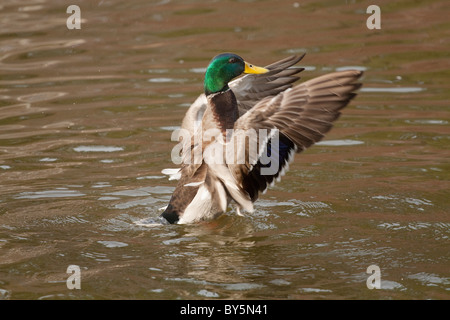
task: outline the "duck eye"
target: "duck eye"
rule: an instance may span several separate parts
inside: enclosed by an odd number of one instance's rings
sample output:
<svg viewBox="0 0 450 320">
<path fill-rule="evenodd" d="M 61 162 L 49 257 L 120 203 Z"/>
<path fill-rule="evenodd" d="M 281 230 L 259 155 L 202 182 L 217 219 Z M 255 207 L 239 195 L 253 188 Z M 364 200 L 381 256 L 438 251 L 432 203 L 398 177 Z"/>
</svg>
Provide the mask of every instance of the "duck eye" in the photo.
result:
<svg viewBox="0 0 450 320">
<path fill-rule="evenodd" d="M 233 57 L 229 59 L 229 63 L 236 63 L 237 61 L 237 59 Z"/>
</svg>

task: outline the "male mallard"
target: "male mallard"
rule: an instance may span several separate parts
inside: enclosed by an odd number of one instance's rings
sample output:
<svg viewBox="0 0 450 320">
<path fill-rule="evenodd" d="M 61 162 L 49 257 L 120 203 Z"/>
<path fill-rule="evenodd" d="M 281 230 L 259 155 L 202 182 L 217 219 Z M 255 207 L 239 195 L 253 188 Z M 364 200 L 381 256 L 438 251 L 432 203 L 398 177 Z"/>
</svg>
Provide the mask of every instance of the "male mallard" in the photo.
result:
<svg viewBox="0 0 450 320">
<path fill-rule="evenodd" d="M 181 130 L 188 134 L 183 135 L 183 162 L 180 169 L 167 169 L 162 172 L 171 175 L 171 179 L 180 179 L 167 207 L 161 216 L 171 223 L 191 223 L 212 219 L 225 212 L 232 201 L 236 204 L 237 214 L 242 209 L 251 212 L 260 192 L 264 192 L 268 186 L 283 175 L 294 154 L 302 151 L 322 139 L 325 133 L 331 129 L 333 123 L 339 116 L 341 111 L 356 94 L 354 92 L 362 85 L 355 82 L 363 72 L 352 70 L 332 73 L 307 81 L 292 88 L 292 83 L 300 78 L 295 75 L 305 69 L 301 68 L 290 68 L 301 60 L 303 56 L 294 56 L 281 60 L 263 68 L 254 66 L 244 61 L 240 56 L 230 53 L 223 53 L 213 58 L 206 71 L 204 82 L 204 92 L 190 107 L 182 122 Z M 243 77 L 230 81 L 243 73 L 248 73 Z M 257 145 L 257 152 L 252 152 L 251 147 Z M 225 152 L 223 146 L 231 146 Z"/>
</svg>

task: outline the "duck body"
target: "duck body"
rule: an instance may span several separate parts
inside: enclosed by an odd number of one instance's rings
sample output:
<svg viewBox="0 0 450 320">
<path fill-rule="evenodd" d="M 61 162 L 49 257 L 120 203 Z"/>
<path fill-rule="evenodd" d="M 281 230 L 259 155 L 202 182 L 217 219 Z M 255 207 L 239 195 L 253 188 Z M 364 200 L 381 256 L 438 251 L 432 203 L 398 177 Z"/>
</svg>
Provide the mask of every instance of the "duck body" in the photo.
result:
<svg viewBox="0 0 450 320">
<path fill-rule="evenodd" d="M 179 180 L 167 207 L 161 216 L 171 223 L 186 224 L 215 219 L 227 210 L 231 203 L 235 204 L 237 213 L 241 214 L 242 210 L 253 212 L 253 204 L 259 195 L 283 175 L 295 153 L 299 153 L 321 139 L 338 117 L 342 108 L 355 96 L 355 92 L 361 85 L 355 82 L 361 75 L 360 71 L 337 72 L 313 79 L 292 88 L 292 83 L 299 79 L 297 75 L 304 68 L 291 68 L 304 57 L 293 56 L 274 63 L 264 68 L 257 67 L 247 63 L 240 57 L 230 52 L 214 57 L 205 73 L 204 92 L 191 106 L 183 119 L 181 129 L 188 134 L 183 136 L 182 162 L 180 169 L 167 169 L 162 172 L 171 175 L 171 179 Z M 243 77 L 230 81 L 243 73 L 249 73 Z"/>
<path fill-rule="evenodd" d="M 236 99 L 232 91 L 229 89 L 225 91 L 211 94 L 207 97 L 207 108 L 205 108 L 200 127 L 196 130 L 192 132 L 192 136 L 198 136 L 197 141 L 201 141 L 201 144 L 192 144 L 185 149 L 190 152 L 186 154 L 184 158 L 189 157 L 191 161 L 185 161 L 189 164 L 184 164 L 180 170 L 180 179 L 170 201 L 169 205 L 166 209 L 162 216 L 172 223 L 176 222 L 181 223 L 191 223 L 203 220 L 211 220 L 223 213 L 231 200 L 223 187 L 222 183 L 215 179 L 214 167 L 207 163 L 205 156 L 205 150 L 212 146 L 217 139 L 221 139 L 226 133 L 226 129 L 232 129 L 238 117 L 238 111 Z M 210 138 L 209 141 L 203 140 L 203 134 L 206 130 L 217 129 Z M 196 158 L 195 155 L 201 155 Z"/>
</svg>

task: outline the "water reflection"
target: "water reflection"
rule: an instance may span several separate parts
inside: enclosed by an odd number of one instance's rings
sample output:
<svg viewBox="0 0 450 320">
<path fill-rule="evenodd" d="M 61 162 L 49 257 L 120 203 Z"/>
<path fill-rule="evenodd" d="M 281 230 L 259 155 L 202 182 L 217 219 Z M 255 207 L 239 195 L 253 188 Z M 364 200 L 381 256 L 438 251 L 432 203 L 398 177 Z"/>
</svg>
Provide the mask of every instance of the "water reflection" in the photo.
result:
<svg viewBox="0 0 450 320">
<path fill-rule="evenodd" d="M 425 90 L 424 88 L 416 87 L 399 87 L 391 88 L 393 87 L 385 88 L 384 88 L 364 87 L 359 90 L 362 92 L 368 92 L 387 93 L 409 93 L 420 92 Z"/>
<path fill-rule="evenodd" d="M 56 198 L 77 197 L 86 195 L 76 190 L 69 190 L 66 188 L 60 188 L 56 190 L 51 190 L 32 192 L 24 192 L 15 197 L 17 199 L 33 199 L 52 198 Z"/>
<path fill-rule="evenodd" d="M 318 142 L 316 145 L 327 146 L 347 146 L 364 144 L 364 142 L 355 140 L 346 139 L 344 140 L 327 140 Z"/>
<path fill-rule="evenodd" d="M 18 39 L 20 40 L 15 40 L 5 43 L 6 48 L 10 48 L 10 50 L 7 49 L 3 49 L 4 54 L 0 56 L 0 69 L 7 71 L 30 71 L 28 70 L 46 68 L 62 62 L 59 60 L 48 60 L 33 62 L 25 62 L 22 60 L 34 59 L 40 56 L 40 51 L 50 52 L 53 50 L 57 51 L 63 48 L 69 48 L 83 44 L 85 41 L 81 39 L 71 40 L 62 40 L 39 42 L 34 42 L 29 39 Z M 16 60 L 20 60 L 15 63 L 9 61 L 14 61 Z"/>
<path fill-rule="evenodd" d="M 79 147 L 74 147 L 73 150 L 77 152 L 112 152 L 123 151 L 124 149 L 123 147 L 107 146 L 77 146 Z"/>
</svg>

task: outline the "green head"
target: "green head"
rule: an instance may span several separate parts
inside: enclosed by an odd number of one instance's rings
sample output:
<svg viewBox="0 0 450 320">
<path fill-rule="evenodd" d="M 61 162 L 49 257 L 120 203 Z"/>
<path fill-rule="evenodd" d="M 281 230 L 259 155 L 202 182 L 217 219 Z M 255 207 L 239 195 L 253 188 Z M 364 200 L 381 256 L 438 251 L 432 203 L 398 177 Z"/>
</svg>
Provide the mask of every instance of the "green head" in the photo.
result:
<svg viewBox="0 0 450 320">
<path fill-rule="evenodd" d="M 224 53 L 218 55 L 212 59 L 206 71 L 204 83 L 204 89 L 206 95 L 223 91 L 228 90 L 228 83 L 233 79 L 243 73 L 250 73 L 259 74 L 268 72 L 269 70 L 251 65 L 246 62 L 238 55 L 230 53 Z"/>
</svg>

